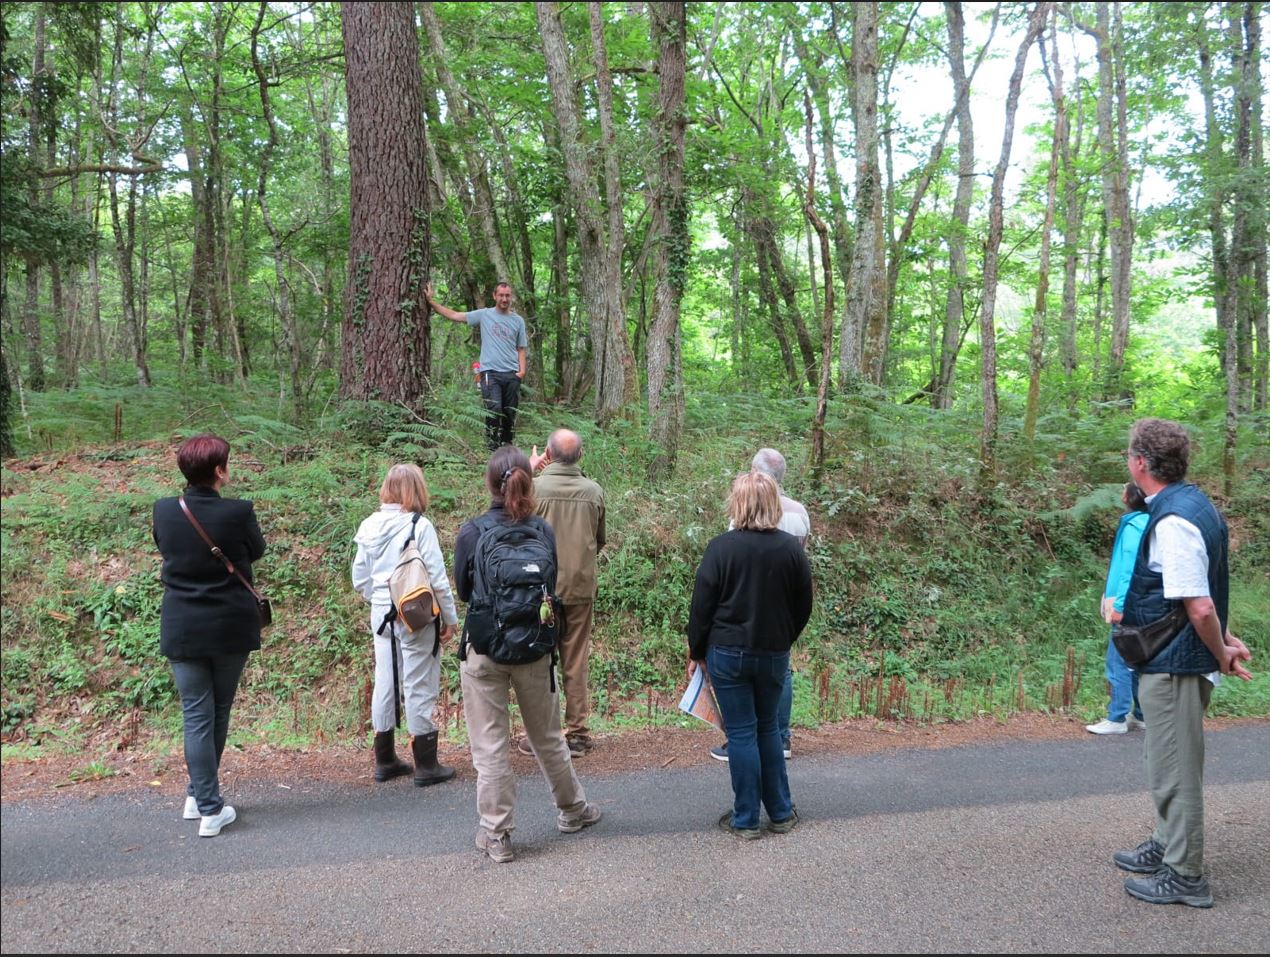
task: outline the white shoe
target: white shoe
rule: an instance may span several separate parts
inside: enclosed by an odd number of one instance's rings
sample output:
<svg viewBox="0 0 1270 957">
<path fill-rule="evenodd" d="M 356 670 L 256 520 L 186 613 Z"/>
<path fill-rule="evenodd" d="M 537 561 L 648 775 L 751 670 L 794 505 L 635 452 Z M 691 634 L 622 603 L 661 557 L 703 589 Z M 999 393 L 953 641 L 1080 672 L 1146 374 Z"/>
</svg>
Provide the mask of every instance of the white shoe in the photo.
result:
<svg viewBox="0 0 1270 957">
<path fill-rule="evenodd" d="M 1136 728 L 1145 730 L 1146 726 L 1145 720 L 1137 718 L 1130 714 L 1125 720 L 1130 731 Z"/>
<path fill-rule="evenodd" d="M 224 827 L 236 820 L 236 812 L 232 806 L 225 804 L 217 815 L 202 816 L 199 832 L 199 837 L 216 837 Z"/>
<path fill-rule="evenodd" d="M 188 820 L 201 820 L 201 815 L 198 809 L 197 802 L 194 796 L 187 796 L 185 800 L 183 815 L 183 819 Z"/>
<path fill-rule="evenodd" d="M 1087 725 L 1086 730 L 1091 733 L 1100 735 L 1117 734 L 1125 734 L 1128 730 L 1128 726 L 1127 722 L 1115 722 L 1108 719 L 1104 719 L 1096 724 Z"/>
</svg>

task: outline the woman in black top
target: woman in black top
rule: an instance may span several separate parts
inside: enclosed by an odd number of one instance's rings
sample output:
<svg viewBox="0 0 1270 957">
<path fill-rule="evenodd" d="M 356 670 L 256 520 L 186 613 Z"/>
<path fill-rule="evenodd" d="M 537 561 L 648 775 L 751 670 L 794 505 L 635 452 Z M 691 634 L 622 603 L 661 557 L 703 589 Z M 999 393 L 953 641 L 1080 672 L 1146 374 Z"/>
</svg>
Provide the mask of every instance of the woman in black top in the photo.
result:
<svg viewBox="0 0 1270 957">
<path fill-rule="evenodd" d="M 260 648 L 260 617 L 255 597 L 210 549 L 181 508 L 179 497 L 159 499 L 154 506 L 154 539 L 162 556 L 161 653 L 170 660 L 183 708 L 184 748 L 189 778 L 183 818 L 200 821 L 200 837 L 215 837 L 237 814 L 220 796 L 218 770 L 226 740 L 232 702 L 249 653 Z M 211 434 L 189 438 L 178 450 L 178 466 L 188 482 L 184 501 L 209 538 L 248 581 L 252 578 L 251 565 L 267 548 L 250 501 L 222 498 L 219 492 L 229 480 L 227 441 Z"/>
<path fill-rule="evenodd" d="M 729 763 L 735 805 L 719 819 L 721 828 L 748 839 L 760 838 L 760 804 L 767 809 L 770 830 L 782 834 L 793 828 L 798 820 L 790 795 L 777 715 L 791 648 L 810 617 L 812 598 L 811 568 L 798 539 L 776 528 L 781 516 L 779 490 L 771 477 L 754 470 L 735 479 L 727 506 L 733 528 L 709 542 L 696 576 L 688 629 L 690 676 L 700 664 L 706 666 L 726 728 Z"/>
<path fill-rule="evenodd" d="M 524 663 L 508 664 L 495 660 L 493 646 L 480 653 L 471 643 L 474 615 L 470 604 L 460 646 L 463 701 L 473 765 L 477 773 L 477 797 L 479 820 L 475 846 L 499 864 L 513 860 L 512 835 L 516 782 L 511 763 L 510 691 L 514 690 L 524 726 L 534 754 L 548 782 L 557 811 L 557 829 L 563 833 L 575 833 L 600 821 L 601 808 L 588 802 L 572 766 L 571 755 L 562 731 L 559 698 L 554 679 L 554 652 Z M 505 525 L 521 525 L 546 548 L 553 566 L 557 565 L 555 533 L 545 520 L 535 515 L 532 473 L 528 459 L 520 449 L 507 445 L 493 452 L 485 471 L 485 484 L 492 500 L 489 511 L 461 525 L 455 544 L 454 581 L 459 599 L 472 604 L 476 598 L 476 555 L 483 531 Z M 482 580 L 488 580 L 489 571 L 485 568 Z M 554 589 L 554 576 L 547 587 Z"/>
</svg>

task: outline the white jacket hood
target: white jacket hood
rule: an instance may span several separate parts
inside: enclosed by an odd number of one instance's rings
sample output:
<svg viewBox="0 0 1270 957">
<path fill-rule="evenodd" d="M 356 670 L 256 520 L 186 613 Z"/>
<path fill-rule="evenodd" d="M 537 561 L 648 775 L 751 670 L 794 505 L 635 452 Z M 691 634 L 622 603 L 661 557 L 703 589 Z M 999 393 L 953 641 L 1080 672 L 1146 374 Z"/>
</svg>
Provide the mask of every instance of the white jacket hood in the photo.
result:
<svg viewBox="0 0 1270 957">
<path fill-rule="evenodd" d="M 400 505 L 387 504 L 361 522 L 354 539 L 358 549 L 352 565 L 353 586 L 371 605 L 388 607 L 391 603 L 388 587 L 388 578 L 396 565 L 414 517 L 413 513 L 403 511 Z M 457 624 L 458 620 L 454 598 L 435 528 L 426 516 L 420 516 L 415 528 L 415 541 L 426 568 L 433 591 L 441 610 L 442 621 L 447 624 Z"/>
</svg>

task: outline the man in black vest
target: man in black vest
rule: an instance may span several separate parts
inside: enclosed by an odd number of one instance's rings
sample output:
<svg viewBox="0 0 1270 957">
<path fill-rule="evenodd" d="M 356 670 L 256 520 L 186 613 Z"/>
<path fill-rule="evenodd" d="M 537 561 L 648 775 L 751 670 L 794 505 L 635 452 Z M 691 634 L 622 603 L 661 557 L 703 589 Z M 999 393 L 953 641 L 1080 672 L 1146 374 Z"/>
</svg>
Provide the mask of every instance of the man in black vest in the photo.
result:
<svg viewBox="0 0 1270 957">
<path fill-rule="evenodd" d="M 1134 850 L 1116 853 L 1112 859 L 1120 869 L 1148 876 L 1125 880 L 1125 890 L 1133 897 L 1153 903 L 1180 903 L 1198 907 L 1212 907 L 1213 899 L 1203 868 L 1203 717 L 1215 685 L 1224 674 L 1251 680 L 1243 664 L 1252 658 L 1247 647 L 1228 630 L 1227 523 L 1199 488 L 1184 481 L 1190 452 L 1188 433 L 1175 422 L 1147 418 L 1133 424 L 1125 456 L 1131 477 L 1146 495 L 1149 517 L 1125 602 L 1123 624 L 1140 626 L 1163 618 L 1181 601 L 1188 619 L 1181 631 L 1155 656 L 1140 667 L 1139 697 L 1146 722 L 1146 763 L 1148 780 L 1157 814 L 1154 834 Z"/>
</svg>

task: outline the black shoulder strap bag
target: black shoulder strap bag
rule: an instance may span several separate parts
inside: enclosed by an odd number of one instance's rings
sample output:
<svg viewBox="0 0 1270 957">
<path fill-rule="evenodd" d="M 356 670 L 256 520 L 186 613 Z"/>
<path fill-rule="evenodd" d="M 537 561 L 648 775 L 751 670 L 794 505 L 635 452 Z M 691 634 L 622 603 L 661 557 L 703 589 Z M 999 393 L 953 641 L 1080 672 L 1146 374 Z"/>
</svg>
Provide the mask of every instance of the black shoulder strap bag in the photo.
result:
<svg viewBox="0 0 1270 957">
<path fill-rule="evenodd" d="M 229 572 L 237 577 L 255 598 L 262 628 L 271 624 L 272 620 L 271 604 L 268 598 L 260 594 L 235 567 L 223 552 L 211 539 L 192 513 L 183 496 L 177 499 L 183 512 L 198 534 L 208 546 L 215 557 L 223 562 Z"/>
</svg>

